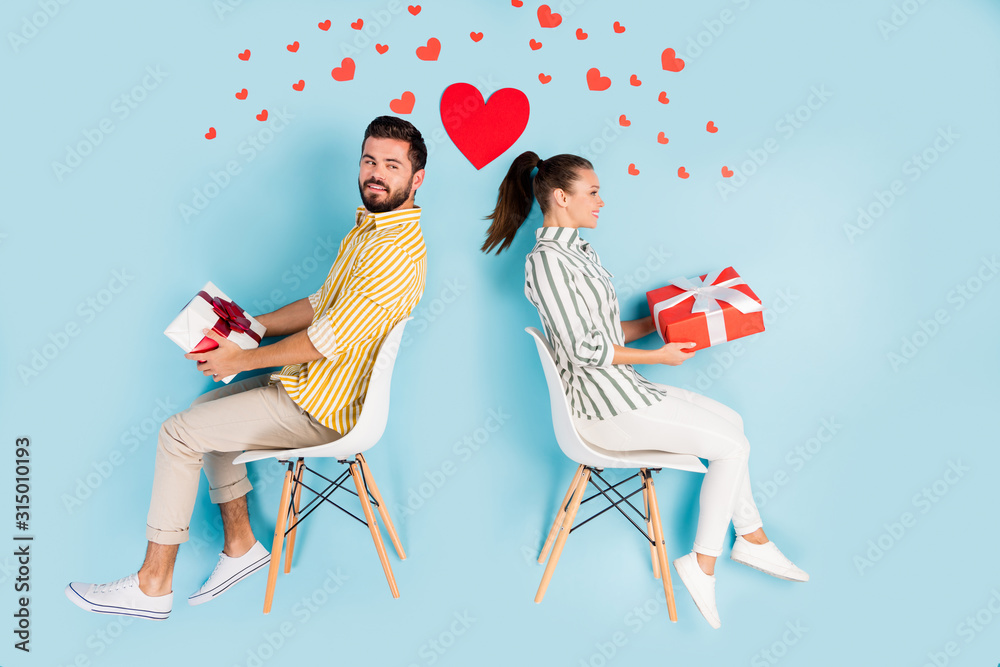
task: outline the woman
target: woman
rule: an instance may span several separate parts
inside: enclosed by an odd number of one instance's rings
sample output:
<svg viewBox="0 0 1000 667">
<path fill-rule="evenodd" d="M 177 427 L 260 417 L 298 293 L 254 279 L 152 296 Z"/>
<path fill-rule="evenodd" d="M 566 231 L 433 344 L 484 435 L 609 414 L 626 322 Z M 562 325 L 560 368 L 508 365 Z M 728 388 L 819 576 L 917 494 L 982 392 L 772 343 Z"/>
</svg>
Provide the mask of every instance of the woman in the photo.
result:
<svg viewBox="0 0 1000 667">
<path fill-rule="evenodd" d="M 728 407 L 693 392 L 648 381 L 633 369 L 633 363 L 679 365 L 695 353 L 685 351 L 696 344 L 672 342 L 652 351 L 626 347 L 628 343 L 655 332 L 652 317 L 622 322 L 613 284 L 592 247 L 579 237 L 579 229 L 596 228 L 602 201 L 597 177 L 589 160 L 573 155 L 557 155 L 544 161 L 530 151 L 517 156 L 500 187 L 483 252 L 506 250 L 531 210 L 533 195 L 543 214 L 543 226 L 536 231 L 537 243 L 527 257 L 525 272 L 525 294 L 535 306 L 553 348 L 580 436 L 597 447 L 616 451 L 656 449 L 693 455 L 710 460 L 701 491 L 697 534 L 692 552 L 673 561 L 675 568 L 702 614 L 714 628 L 721 627 L 715 601 L 715 560 L 721 555 L 730 520 L 738 534 L 730 558 L 771 575 L 794 581 L 807 581 L 809 576 L 790 561 L 767 539 L 752 495 L 748 471 L 749 448 L 740 416 Z"/>
</svg>

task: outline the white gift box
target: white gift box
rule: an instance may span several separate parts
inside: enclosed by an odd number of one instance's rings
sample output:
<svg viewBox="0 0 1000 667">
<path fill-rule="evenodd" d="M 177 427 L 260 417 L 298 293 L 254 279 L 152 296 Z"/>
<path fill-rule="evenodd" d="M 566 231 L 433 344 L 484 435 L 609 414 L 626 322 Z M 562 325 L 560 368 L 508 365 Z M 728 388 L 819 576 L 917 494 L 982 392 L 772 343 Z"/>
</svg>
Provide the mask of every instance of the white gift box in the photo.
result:
<svg viewBox="0 0 1000 667">
<path fill-rule="evenodd" d="M 179 345 L 185 352 L 204 351 L 217 348 L 217 344 L 203 333 L 203 329 L 212 329 L 244 349 L 256 348 L 265 333 L 265 327 L 228 298 L 222 291 L 209 281 L 202 289 L 181 311 L 165 330 L 165 335 Z M 225 383 L 229 383 L 236 374 L 221 379 Z"/>
</svg>

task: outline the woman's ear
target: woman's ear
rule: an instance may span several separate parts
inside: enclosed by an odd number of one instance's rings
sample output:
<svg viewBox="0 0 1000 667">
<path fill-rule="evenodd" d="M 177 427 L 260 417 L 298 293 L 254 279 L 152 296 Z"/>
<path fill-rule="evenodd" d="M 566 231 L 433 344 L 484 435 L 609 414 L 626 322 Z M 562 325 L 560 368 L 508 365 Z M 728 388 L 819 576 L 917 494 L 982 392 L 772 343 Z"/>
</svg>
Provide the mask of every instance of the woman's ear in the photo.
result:
<svg viewBox="0 0 1000 667">
<path fill-rule="evenodd" d="M 566 208 L 568 205 L 568 198 L 564 190 L 557 188 L 552 191 L 551 195 L 554 204 L 562 208 Z"/>
</svg>

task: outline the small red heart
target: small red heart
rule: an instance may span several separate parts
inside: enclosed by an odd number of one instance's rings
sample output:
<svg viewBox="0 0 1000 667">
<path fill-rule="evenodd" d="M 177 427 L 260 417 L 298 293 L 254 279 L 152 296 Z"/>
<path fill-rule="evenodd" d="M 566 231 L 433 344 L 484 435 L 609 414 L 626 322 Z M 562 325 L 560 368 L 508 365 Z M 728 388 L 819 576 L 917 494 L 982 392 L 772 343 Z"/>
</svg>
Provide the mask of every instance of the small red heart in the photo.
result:
<svg viewBox="0 0 1000 667">
<path fill-rule="evenodd" d="M 328 31 L 331 26 L 331 21 L 329 20 L 324 20 L 326 21 L 319 22 L 318 25 L 319 29 L 323 30 L 324 31 Z"/>
<path fill-rule="evenodd" d="M 633 86 L 640 86 L 642 82 L 641 81 L 637 76 L 638 75 L 633 74 L 630 78 L 630 84 Z"/>
<path fill-rule="evenodd" d="M 240 60 L 247 61 L 249 60 L 251 53 L 249 49 L 246 49 L 245 51 L 237 55 Z"/>
<path fill-rule="evenodd" d="M 334 79 L 338 81 L 348 81 L 354 79 L 355 69 L 355 62 L 350 58 L 348 57 L 343 59 L 340 67 L 336 67 L 332 70 L 331 74 Z"/>
<path fill-rule="evenodd" d="M 531 39 L 529 43 L 530 48 L 533 50 L 537 50 L 541 48 L 542 47 L 542 43 L 537 41 L 533 39 Z"/>
<path fill-rule="evenodd" d="M 602 91 L 608 89 L 612 83 L 609 77 L 602 77 L 598 68 L 591 68 L 587 73 L 586 77 L 589 89 L 593 91 Z"/>
<path fill-rule="evenodd" d="M 665 91 L 661 91 L 658 97 L 658 101 L 663 104 L 667 104 L 669 103 L 669 99 L 667 96 Z"/>
<path fill-rule="evenodd" d="M 631 125 L 631 121 L 628 120 L 625 114 L 621 114 L 619 118 L 619 124 L 623 127 L 627 127 Z"/>
<path fill-rule="evenodd" d="M 400 114 L 408 114 L 412 111 L 415 101 L 415 97 L 413 93 L 409 91 L 405 91 L 400 98 L 392 100 L 389 105 L 391 110 L 395 113 Z"/>
<path fill-rule="evenodd" d="M 678 176 L 683 179 L 687 179 L 690 175 L 685 169 L 683 166 L 678 169 Z"/>
<path fill-rule="evenodd" d="M 723 166 L 722 170 L 721 171 L 722 175 L 726 178 L 731 178 L 734 174 L 735 173 L 726 166 Z"/>
<path fill-rule="evenodd" d="M 470 38 L 475 42 L 479 42 L 483 37 L 484 36 L 482 32 L 470 32 Z"/>
<path fill-rule="evenodd" d="M 588 33 L 584 32 L 581 27 L 576 30 L 576 38 L 579 40 L 583 40 L 587 39 L 588 35 Z"/>
<path fill-rule="evenodd" d="M 550 82 L 552 78 L 550 75 L 547 75 L 543 73 L 541 73 L 537 76 L 542 84 L 546 84 Z"/>
<path fill-rule="evenodd" d="M 712 133 L 716 133 L 718 130 L 713 121 L 709 121 L 707 124 L 706 128 L 708 132 Z"/>
<path fill-rule="evenodd" d="M 350 24 L 353 29 L 357 30 L 361 30 L 364 24 L 363 18 L 359 18 L 354 22 Z"/>
<path fill-rule="evenodd" d="M 657 138 L 658 143 L 662 144 L 666 144 L 670 141 L 669 140 L 665 135 L 666 134 L 662 131 L 658 133 Z"/>
<path fill-rule="evenodd" d="M 244 100 L 247 98 L 248 92 L 246 88 L 243 88 L 242 90 L 236 93 L 235 92 L 235 97 L 240 100 Z"/>
<path fill-rule="evenodd" d="M 292 83 L 292 88 L 297 91 L 301 91 L 304 89 L 305 81 L 300 79 L 297 83 L 293 84 Z"/>
<path fill-rule="evenodd" d="M 634 163 L 630 163 L 628 167 L 628 173 L 631 175 L 639 175 L 639 171 Z"/>
<path fill-rule="evenodd" d="M 376 44 L 375 46 L 376 50 L 379 54 L 383 54 L 387 52 L 388 48 L 388 45 Z"/>
<path fill-rule="evenodd" d="M 293 43 L 286 46 L 287 50 L 290 52 L 294 53 L 298 51 L 300 45 L 298 41 L 294 41 Z"/>
<path fill-rule="evenodd" d="M 541 28 L 554 28 L 561 24 L 562 18 L 560 14 L 551 12 L 550 7 L 546 4 L 542 4 L 537 11 L 537 17 Z"/>
<path fill-rule="evenodd" d="M 684 60 L 676 57 L 675 50 L 672 48 L 666 48 L 661 55 L 661 62 L 663 70 L 674 72 L 679 72 L 684 69 L 685 64 Z"/>
<path fill-rule="evenodd" d="M 511 2 L 512 6 L 517 7 L 522 7 L 523 5 L 523 0 L 511 0 Z"/>
<path fill-rule="evenodd" d="M 427 42 L 426 46 L 421 46 L 416 49 L 416 54 L 419 59 L 426 61 L 436 61 L 440 53 L 441 45 L 440 41 L 436 38 L 431 37 Z"/>
<path fill-rule="evenodd" d="M 256 115 L 256 119 L 259 121 L 266 121 L 268 117 L 268 111 L 264 108 L 260 113 Z"/>
<path fill-rule="evenodd" d="M 408 10 L 411 15 L 415 16 L 419 14 L 422 8 L 420 5 L 410 5 L 409 7 L 408 5 Z"/>
<path fill-rule="evenodd" d="M 615 33 L 622 33 L 625 31 L 625 27 L 620 24 L 620 22 L 616 21 L 615 20 L 613 27 Z"/>
<path fill-rule="evenodd" d="M 216 136 L 216 130 L 214 127 L 210 127 L 209 131 L 204 135 L 206 139 L 210 140 L 215 138 Z"/>
</svg>

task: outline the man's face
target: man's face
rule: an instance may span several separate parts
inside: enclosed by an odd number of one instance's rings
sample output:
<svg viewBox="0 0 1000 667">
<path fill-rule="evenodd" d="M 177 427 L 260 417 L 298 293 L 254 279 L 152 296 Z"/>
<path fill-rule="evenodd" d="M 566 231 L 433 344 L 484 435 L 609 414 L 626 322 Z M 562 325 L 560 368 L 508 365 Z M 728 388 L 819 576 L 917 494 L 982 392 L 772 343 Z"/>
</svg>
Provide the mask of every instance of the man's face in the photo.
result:
<svg viewBox="0 0 1000 667">
<path fill-rule="evenodd" d="M 424 171 L 413 172 L 408 156 L 409 142 L 396 139 L 369 137 L 364 143 L 359 172 L 359 189 L 364 206 L 369 212 L 380 213 L 413 206 L 413 195 L 422 182 Z"/>
</svg>

